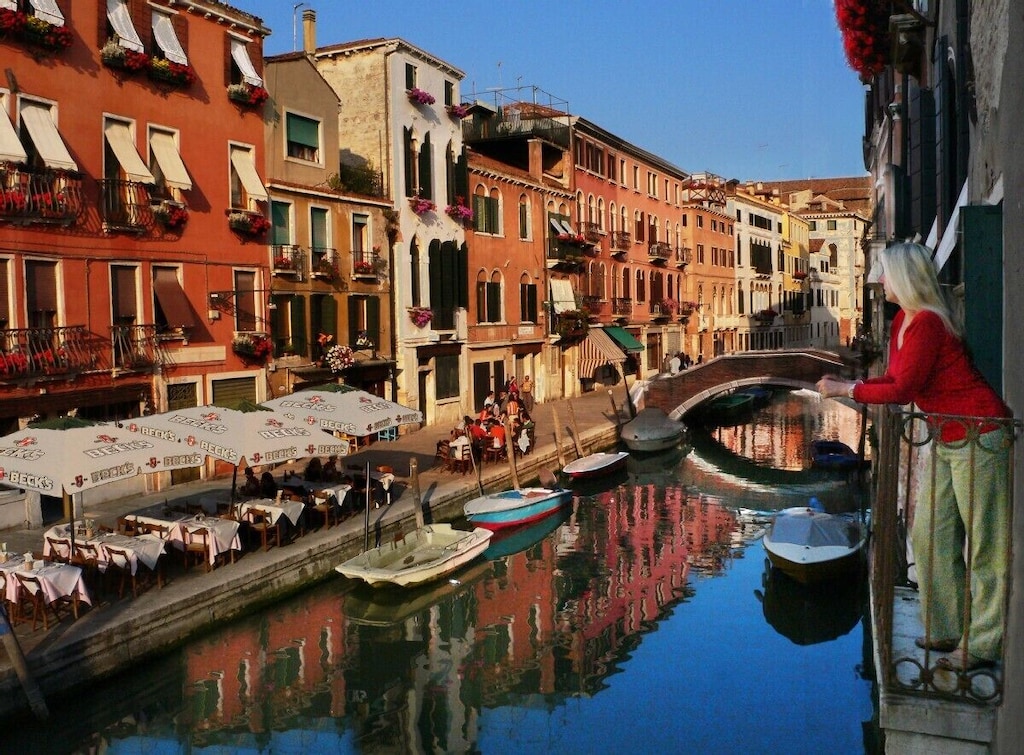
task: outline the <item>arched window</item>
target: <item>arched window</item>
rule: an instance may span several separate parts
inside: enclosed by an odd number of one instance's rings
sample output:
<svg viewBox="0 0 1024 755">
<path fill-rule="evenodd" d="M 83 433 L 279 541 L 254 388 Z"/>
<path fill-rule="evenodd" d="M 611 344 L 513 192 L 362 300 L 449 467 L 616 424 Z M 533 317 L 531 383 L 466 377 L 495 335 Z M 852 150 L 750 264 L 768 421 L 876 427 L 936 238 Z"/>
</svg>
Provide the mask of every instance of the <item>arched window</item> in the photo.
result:
<svg viewBox="0 0 1024 755">
<path fill-rule="evenodd" d="M 609 204 L 609 231 L 613 234 L 618 230 L 619 226 L 616 204 L 613 202 Z"/>
<path fill-rule="evenodd" d="M 489 274 L 484 270 L 480 270 L 477 275 L 477 320 L 481 323 L 495 323 L 503 321 L 502 300 L 502 279 L 499 271 L 494 271 Z"/>
<path fill-rule="evenodd" d="M 500 235 L 500 209 L 499 194 L 496 189 L 488 190 L 484 185 L 479 184 L 474 188 L 473 205 L 473 227 L 475 232 Z"/>
<path fill-rule="evenodd" d="M 528 273 L 523 273 L 520 278 L 519 290 L 520 298 L 520 322 L 527 323 L 537 323 L 538 319 L 538 304 L 537 287 Z"/>
<path fill-rule="evenodd" d="M 597 222 L 599 230 L 604 231 L 606 227 L 605 210 L 605 206 L 603 197 L 599 197 L 597 201 Z"/>
<path fill-rule="evenodd" d="M 433 199 L 434 195 L 433 186 L 433 166 L 432 151 L 429 132 L 424 137 L 420 146 L 418 158 L 417 195 L 425 199 Z"/>
<path fill-rule="evenodd" d="M 637 210 L 634 215 L 634 241 L 643 242 L 645 238 L 645 215 L 643 211 Z"/>
<path fill-rule="evenodd" d="M 602 261 L 597 266 L 594 272 L 592 283 L 592 295 L 597 297 L 602 301 L 606 300 L 606 269 L 605 265 Z"/>
<path fill-rule="evenodd" d="M 646 301 L 646 291 L 645 278 L 643 270 L 639 269 L 636 272 L 636 301 L 641 302 Z"/>
<path fill-rule="evenodd" d="M 629 266 L 624 266 L 622 272 L 622 289 L 621 294 L 622 298 L 629 300 L 631 297 L 631 272 Z"/>
<path fill-rule="evenodd" d="M 519 213 L 518 217 L 519 227 L 519 240 L 529 240 L 532 238 L 531 227 L 531 210 L 530 199 L 528 195 L 522 194 L 519 199 Z"/>
</svg>

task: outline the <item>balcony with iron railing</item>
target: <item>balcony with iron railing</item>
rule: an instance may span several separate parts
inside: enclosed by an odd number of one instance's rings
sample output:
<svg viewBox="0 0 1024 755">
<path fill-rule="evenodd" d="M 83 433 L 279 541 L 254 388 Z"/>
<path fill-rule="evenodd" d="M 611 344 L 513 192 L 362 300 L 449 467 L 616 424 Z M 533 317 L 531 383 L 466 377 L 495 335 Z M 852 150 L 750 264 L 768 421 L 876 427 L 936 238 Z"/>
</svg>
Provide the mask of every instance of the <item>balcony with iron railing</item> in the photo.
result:
<svg viewBox="0 0 1024 755">
<path fill-rule="evenodd" d="M 631 233 L 627 231 L 615 231 L 611 233 L 610 246 L 610 250 L 612 254 L 623 254 L 628 252 L 632 245 L 632 240 Z"/>
<path fill-rule="evenodd" d="M 579 297 L 579 306 L 588 313 L 589 318 L 594 320 L 602 318 L 610 313 L 610 303 L 602 297 L 598 295 L 583 295 Z"/>
<path fill-rule="evenodd" d="M 79 173 L 48 169 L 36 170 L 9 163 L 0 163 L 0 221 L 28 223 L 33 222 L 68 225 L 74 222 L 83 209 L 82 179 Z"/>
<path fill-rule="evenodd" d="M 64 378 L 95 367 L 99 358 L 98 350 L 91 345 L 89 335 L 84 326 L 65 326 L 36 328 L 0 330 L 0 381 L 15 381 L 23 379 Z"/>
<path fill-rule="evenodd" d="M 632 316 L 633 307 L 633 303 L 631 298 L 616 297 L 611 300 L 611 311 L 614 316 L 627 318 Z"/>
<path fill-rule="evenodd" d="M 549 237 L 547 251 L 547 267 L 566 266 L 575 266 L 583 263 L 586 257 L 584 245 L 575 241 L 567 241 Z"/>
<path fill-rule="evenodd" d="M 327 282 L 331 282 L 340 278 L 340 271 L 338 263 L 338 256 L 336 250 L 332 248 L 322 247 L 312 247 L 310 251 L 311 261 L 311 273 L 313 277 Z"/>
<path fill-rule="evenodd" d="M 119 325 L 111 326 L 113 369 L 124 371 L 146 371 L 165 363 L 165 356 L 160 341 L 157 337 L 157 326 L 153 324 L 143 324 L 139 325 Z"/>
<path fill-rule="evenodd" d="M 684 268 L 692 262 L 692 250 L 688 247 L 677 247 L 675 250 L 675 255 L 674 260 L 677 268 Z"/>
<path fill-rule="evenodd" d="M 297 245 L 287 245 L 277 244 L 271 246 L 271 271 L 273 275 L 282 276 L 292 276 L 301 278 L 305 255 Z"/>
<path fill-rule="evenodd" d="M 1014 443 L 1023 426 L 1020 420 L 928 415 L 892 407 L 878 407 L 873 425 L 877 432 L 877 457 L 873 464 L 875 487 L 872 508 L 872 613 L 879 675 L 881 716 L 888 721 L 886 729 L 920 732 L 930 727 L 943 729 L 938 720 L 965 722 L 957 738 L 985 741 L 973 728 L 990 728 L 1004 690 L 1004 661 L 990 634 L 1001 634 L 1004 626 L 1005 586 L 1009 584 Z M 946 661 L 945 653 L 920 647 L 915 638 L 927 645 L 958 635 L 965 652 L 996 661 L 972 670 Z M 922 617 L 922 597 L 929 593 L 953 606 L 955 628 L 941 626 L 934 610 Z M 949 463 L 957 468 L 957 493 L 940 481 L 949 476 Z M 915 553 L 907 535 L 917 525 L 922 535 L 913 539 L 924 551 Z M 952 543 L 939 541 L 936 532 L 958 532 Z M 959 607 L 957 595 L 966 596 Z"/>
<path fill-rule="evenodd" d="M 140 182 L 121 179 L 102 179 L 97 181 L 99 188 L 99 214 L 105 230 L 135 233 L 142 233 L 152 227 L 154 220 L 151 205 L 151 197 L 148 185 Z"/>
<path fill-rule="evenodd" d="M 601 243 L 602 235 L 601 228 L 597 222 L 579 222 L 579 231 L 585 240 L 593 244 Z"/>
<path fill-rule="evenodd" d="M 352 250 L 353 267 L 352 276 L 357 278 L 376 279 L 382 261 L 380 255 L 373 251 L 359 250 Z"/>
<path fill-rule="evenodd" d="M 570 148 L 571 134 L 567 120 L 548 117 L 527 117 L 519 110 L 507 107 L 503 107 L 488 117 L 476 117 L 462 121 L 463 139 L 468 145 L 476 142 L 517 137 L 535 137 L 540 138 L 565 149 Z"/>
<path fill-rule="evenodd" d="M 650 243 L 648 249 L 648 255 L 651 261 L 657 263 L 663 263 L 668 261 L 672 256 L 672 248 L 668 243 L 655 241 Z"/>
</svg>

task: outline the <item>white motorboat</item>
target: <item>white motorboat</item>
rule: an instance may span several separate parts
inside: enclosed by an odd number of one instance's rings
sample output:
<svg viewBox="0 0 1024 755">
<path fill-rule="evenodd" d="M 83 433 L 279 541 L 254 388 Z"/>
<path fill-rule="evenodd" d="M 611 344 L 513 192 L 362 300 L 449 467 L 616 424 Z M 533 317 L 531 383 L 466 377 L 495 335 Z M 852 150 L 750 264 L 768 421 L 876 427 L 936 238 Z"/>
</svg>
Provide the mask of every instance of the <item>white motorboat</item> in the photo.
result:
<svg viewBox="0 0 1024 755">
<path fill-rule="evenodd" d="M 685 438 L 686 428 L 683 423 L 670 419 L 664 411 L 653 407 L 641 410 L 636 417 L 624 425 L 620 432 L 620 436 L 625 445 L 634 451 L 649 452 L 665 450 L 675 446 Z"/>
<path fill-rule="evenodd" d="M 486 549 L 493 534 L 490 530 L 478 527 L 470 531 L 454 529 L 450 524 L 438 523 L 417 528 L 400 539 L 366 551 L 335 567 L 336 571 L 349 578 L 362 580 L 375 587 L 391 584 L 402 586 L 417 585 L 442 578 L 483 553 Z"/>
<path fill-rule="evenodd" d="M 567 463 L 561 472 L 573 479 L 586 479 L 612 473 L 623 469 L 629 456 L 628 452 L 596 452 Z"/>
<path fill-rule="evenodd" d="M 792 507 L 776 512 L 764 535 L 763 544 L 771 564 L 795 580 L 807 584 L 848 576 L 860 566 L 863 559 L 867 537 L 867 527 L 851 515 L 834 515 L 809 507 Z"/>
</svg>

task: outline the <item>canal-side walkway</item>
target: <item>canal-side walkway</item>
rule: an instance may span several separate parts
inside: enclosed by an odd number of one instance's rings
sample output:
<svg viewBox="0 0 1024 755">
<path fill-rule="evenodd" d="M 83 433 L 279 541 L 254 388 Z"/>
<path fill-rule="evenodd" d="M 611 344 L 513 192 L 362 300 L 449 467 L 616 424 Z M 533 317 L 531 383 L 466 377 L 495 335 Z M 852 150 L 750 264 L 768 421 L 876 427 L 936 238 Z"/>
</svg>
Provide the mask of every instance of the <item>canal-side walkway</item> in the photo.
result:
<svg viewBox="0 0 1024 755">
<path fill-rule="evenodd" d="M 193 636 L 324 579 L 336 577 L 334 566 L 363 550 L 365 517 L 358 513 L 327 529 L 315 529 L 277 548 L 244 552 L 235 562 L 222 565 L 208 573 L 201 568 L 170 568 L 167 584 L 142 591 L 137 597 L 94 596 L 93 607 L 84 607 L 78 621 L 67 618 L 47 630 L 20 623 L 14 630 L 31 674 L 45 697 L 88 686 L 93 680 L 128 670 L 150 657 L 168 651 Z M 488 490 L 511 486 L 512 472 L 506 461 L 484 465 L 465 474 L 452 473 L 434 464 L 437 441 L 448 436 L 449 428 L 428 427 L 407 434 L 390 443 L 376 443 L 347 459 L 345 464 L 389 465 L 396 475 L 392 505 L 370 510 L 370 539 L 388 540 L 415 527 L 416 515 L 409 475 L 410 462 L 416 459 L 422 511 L 427 521 L 442 521 L 460 516 L 463 502 L 479 492 L 480 485 Z M 573 417 L 584 453 L 610 446 L 617 440 L 617 423 L 627 420 L 624 389 L 619 385 L 612 394 L 602 389 L 575 399 L 538 404 L 534 411 L 537 445 L 528 456 L 517 458 L 517 474 L 522 485 L 535 478 L 541 470 L 556 470 L 578 456 L 571 430 Z M 180 484 L 168 490 L 90 505 L 90 513 L 99 525 L 114 527 L 119 516 L 155 504 L 184 505 L 214 491 L 230 489 L 231 477 Z M 9 656 L 0 650 L 0 717 L 29 709 L 29 704 Z M 37 529 L 11 529 L 0 532 L 10 552 L 43 551 L 43 533 L 53 522 Z M 556 445 L 553 409 L 559 421 L 560 447 Z M 295 471 L 301 470 L 303 462 L 293 464 Z M 173 561 L 175 552 L 164 557 Z"/>
</svg>

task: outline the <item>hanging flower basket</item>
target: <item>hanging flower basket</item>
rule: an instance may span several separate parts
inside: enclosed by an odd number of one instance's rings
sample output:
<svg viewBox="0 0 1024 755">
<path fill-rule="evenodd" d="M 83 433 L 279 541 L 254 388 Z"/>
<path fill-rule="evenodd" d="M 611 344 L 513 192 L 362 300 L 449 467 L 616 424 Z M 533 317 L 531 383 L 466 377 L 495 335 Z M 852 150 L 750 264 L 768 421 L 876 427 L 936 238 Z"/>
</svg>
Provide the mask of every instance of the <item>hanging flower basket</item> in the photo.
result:
<svg viewBox="0 0 1024 755">
<path fill-rule="evenodd" d="M 435 210 L 436 206 L 434 202 L 428 199 L 417 196 L 409 198 L 410 207 L 418 216 Z"/>
<path fill-rule="evenodd" d="M 335 373 L 339 373 L 350 367 L 354 364 L 354 352 L 350 347 L 339 344 L 334 344 L 326 353 L 324 358 L 327 366 Z"/>
<path fill-rule="evenodd" d="M 589 317 L 587 312 L 583 310 L 567 310 L 557 314 L 557 319 L 556 332 L 559 337 L 566 340 L 580 338 L 586 335 L 589 329 Z"/>
<path fill-rule="evenodd" d="M 792 278 L 796 280 L 802 280 L 807 278 L 808 273 L 803 270 L 797 270 L 792 273 Z"/>
<path fill-rule="evenodd" d="M 268 91 L 261 86 L 253 86 L 246 83 L 238 83 L 227 86 L 227 94 L 230 99 L 243 105 L 249 107 L 257 107 L 262 106 L 269 96 Z"/>
<path fill-rule="evenodd" d="M 886 3 L 879 3 L 874 0 L 835 0 L 835 11 L 838 25 L 842 34 L 844 50 L 850 67 L 864 79 L 868 79 L 881 72 L 888 63 L 891 50 L 889 32 L 890 5 Z"/>
<path fill-rule="evenodd" d="M 414 87 L 407 91 L 407 95 L 410 101 L 416 104 L 423 105 L 429 105 L 433 104 L 437 101 L 434 96 L 424 90 Z"/>
<path fill-rule="evenodd" d="M 433 320 L 433 312 L 429 308 L 421 307 L 410 307 L 408 311 L 410 319 L 416 327 L 423 328 Z"/>
<path fill-rule="evenodd" d="M 698 308 L 698 303 L 693 301 L 683 301 L 679 303 L 679 311 L 681 315 L 689 315 Z"/>
<path fill-rule="evenodd" d="M 462 197 L 456 197 L 456 204 L 448 205 L 445 209 L 446 214 L 459 223 L 467 223 L 471 221 L 474 213 L 466 204 Z"/>
<path fill-rule="evenodd" d="M 447 113 L 452 117 L 460 120 L 466 117 L 470 111 L 470 104 L 453 104 L 446 107 Z"/>
</svg>

